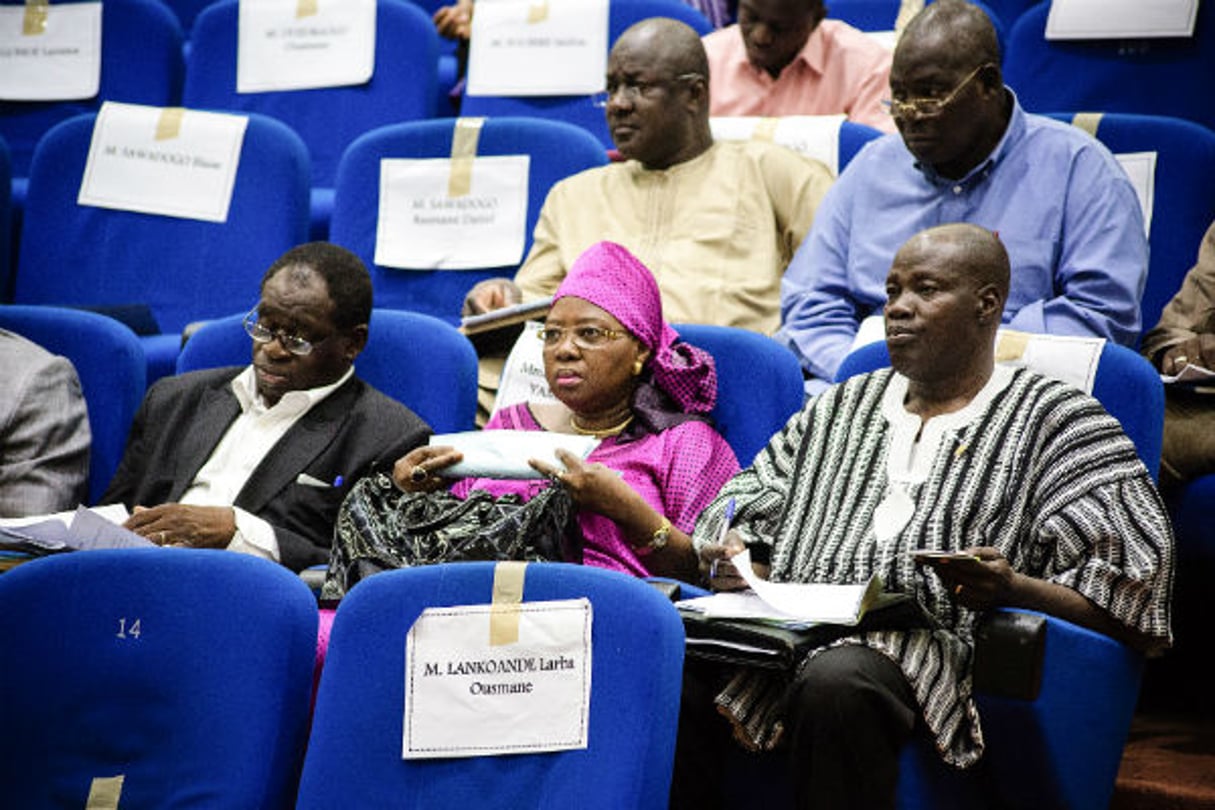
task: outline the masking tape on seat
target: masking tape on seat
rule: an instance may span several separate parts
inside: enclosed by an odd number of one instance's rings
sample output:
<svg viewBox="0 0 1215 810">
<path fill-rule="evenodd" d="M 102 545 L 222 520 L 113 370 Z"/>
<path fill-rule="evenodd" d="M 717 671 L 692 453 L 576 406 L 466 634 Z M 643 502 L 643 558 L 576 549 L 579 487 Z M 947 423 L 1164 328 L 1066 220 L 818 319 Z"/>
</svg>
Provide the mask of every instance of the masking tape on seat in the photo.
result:
<svg viewBox="0 0 1215 810">
<path fill-rule="evenodd" d="M 529 4 L 527 21 L 530 25 L 545 21 L 548 17 L 549 13 L 549 9 L 547 0 L 540 0 L 540 2 Z"/>
<path fill-rule="evenodd" d="M 752 140 L 768 142 L 774 142 L 776 130 L 780 122 L 780 118 L 766 117 L 762 117 L 756 124 L 751 136 Z"/>
<path fill-rule="evenodd" d="M 517 643 L 519 635 L 519 621 L 520 617 L 518 606 L 522 601 L 526 564 L 522 562 L 507 561 L 495 564 L 490 619 L 490 646 L 500 646 Z"/>
<path fill-rule="evenodd" d="M 179 137 L 185 109 L 180 107 L 167 107 L 162 110 L 157 122 L 154 139 L 158 141 L 168 140 Z"/>
<path fill-rule="evenodd" d="M 295 16 L 298 19 L 314 16 L 318 14 L 318 0 L 297 0 Z"/>
<path fill-rule="evenodd" d="M 85 810 L 118 810 L 125 776 L 121 774 L 113 777 L 97 777 L 92 780 Z"/>
<path fill-rule="evenodd" d="M 483 117 L 461 117 L 456 120 L 453 135 L 451 151 L 451 163 L 448 186 L 448 197 L 459 197 L 469 194 L 471 187 L 471 174 L 477 151 L 479 136 L 485 120 Z"/>
<path fill-rule="evenodd" d="M 1071 123 L 1078 128 L 1083 130 L 1096 139 L 1098 129 L 1104 113 L 1076 113 L 1073 117 Z"/>
<path fill-rule="evenodd" d="M 995 357 L 996 362 L 1007 362 L 1021 359 L 1024 355 L 1030 339 L 1030 334 L 1011 330 L 1000 331 L 996 344 Z"/>
<path fill-rule="evenodd" d="M 26 0 L 24 11 L 22 31 L 22 36 L 35 36 L 43 34 L 46 30 L 49 7 L 48 0 Z"/>
</svg>

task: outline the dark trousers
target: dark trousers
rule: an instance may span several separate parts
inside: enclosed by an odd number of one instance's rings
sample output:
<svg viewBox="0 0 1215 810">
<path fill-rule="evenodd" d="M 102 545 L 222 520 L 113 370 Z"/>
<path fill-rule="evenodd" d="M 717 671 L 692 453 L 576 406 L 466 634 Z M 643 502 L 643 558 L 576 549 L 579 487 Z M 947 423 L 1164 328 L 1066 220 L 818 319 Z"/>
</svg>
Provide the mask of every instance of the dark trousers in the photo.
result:
<svg viewBox="0 0 1215 810">
<path fill-rule="evenodd" d="M 910 686 L 899 668 L 885 655 L 861 646 L 847 645 L 823 651 L 806 666 L 787 691 L 785 712 L 788 777 L 797 808 L 820 810 L 882 810 L 895 807 L 899 754 L 917 727 L 919 707 Z M 728 671 L 691 659 L 686 665 L 671 803 L 672 810 L 724 808 L 732 805 L 722 786 L 747 783 L 751 780 L 722 772 L 724 762 L 731 768 L 747 768 L 750 756 L 733 750 L 728 723 L 713 709 L 713 699 L 728 677 Z M 755 777 L 766 769 L 755 769 Z"/>
</svg>

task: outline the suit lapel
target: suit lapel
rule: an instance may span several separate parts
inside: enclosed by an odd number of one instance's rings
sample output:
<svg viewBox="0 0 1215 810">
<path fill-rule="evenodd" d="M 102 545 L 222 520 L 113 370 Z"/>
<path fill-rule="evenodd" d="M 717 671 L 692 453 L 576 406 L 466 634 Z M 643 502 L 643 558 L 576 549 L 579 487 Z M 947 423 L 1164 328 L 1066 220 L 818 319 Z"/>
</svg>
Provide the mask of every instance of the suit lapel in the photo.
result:
<svg viewBox="0 0 1215 810">
<path fill-rule="evenodd" d="M 231 381 L 227 380 L 203 391 L 195 417 L 184 432 L 175 459 L 171 492 L 168 501 L 177 502 L 194 480 L 202 466 L 211 456 L 222 437 L 240 413 L 240 406 L 230 387 Z"/>
<path fill-rule="evenodd" d="M 347 383 L 308 411 L 279 441 L 256 468 L 236 499 L 236 505 L 250 512 L 258 512 L 274 497 L 289 485 L 330 445 L 341 430 L 347 417 L 357 398 L 359 384 L 356 378 L 351 378 Z"/>
</svg>

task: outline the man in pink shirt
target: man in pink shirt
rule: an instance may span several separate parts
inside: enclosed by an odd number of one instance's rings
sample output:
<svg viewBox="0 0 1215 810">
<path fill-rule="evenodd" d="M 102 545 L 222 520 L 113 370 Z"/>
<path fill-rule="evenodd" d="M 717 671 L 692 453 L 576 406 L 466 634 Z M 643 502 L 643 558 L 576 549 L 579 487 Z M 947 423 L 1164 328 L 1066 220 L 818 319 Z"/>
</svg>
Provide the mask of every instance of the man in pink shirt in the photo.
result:
<svg viewBox="0 0 1215 810">
<path fill-rule="evenodd" d="M 844 114 L 851 120 L 891 133 L 896 129 L 881 100 L 889 98 L 890 52 L 884 45 L 840 20 L 825 20 L 826 10 L 822 0 L 739 0 L 738 23 L 703 37 L 710 67 L 710 113 L 714 116 L 768 116 Z"/>
</svg>

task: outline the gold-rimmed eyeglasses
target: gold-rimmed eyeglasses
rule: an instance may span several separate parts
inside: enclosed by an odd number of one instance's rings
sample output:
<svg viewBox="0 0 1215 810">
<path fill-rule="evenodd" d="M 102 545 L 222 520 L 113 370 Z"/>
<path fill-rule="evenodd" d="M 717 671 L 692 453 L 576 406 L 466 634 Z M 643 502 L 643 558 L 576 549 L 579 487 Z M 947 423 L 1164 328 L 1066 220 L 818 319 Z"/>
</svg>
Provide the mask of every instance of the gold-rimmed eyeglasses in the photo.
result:
<svg viewBox="0 0 1215 810">
<path fill-rule="evenodd" d="M 892 117 L 899 118 L 917 117 L 922 118 L 931 118 L 941 115 L 947 106 L 952 103 L 966 85 L 981 73 L 986 68 L 992 63 L 983 63 L 977 67 L 960 82 L 945 96 L 941 98 L 935 98 L 923 97 L 903 100 L 897 99 L 882 100 L 882 104 L 888 109 Z"/>
<path fill-rule="evenodd" d="M 629 332 L 593 326 L 583 326 L 570 329 L 547 327 L 540 329 L 537 333 L 537 337 L 549 348 L 555 347 L 561 344 L 568 332 L 574 345 L 582 349 L 592 350 L 602 347 L 611 341 L 628 336 Z"/>
</svg>

